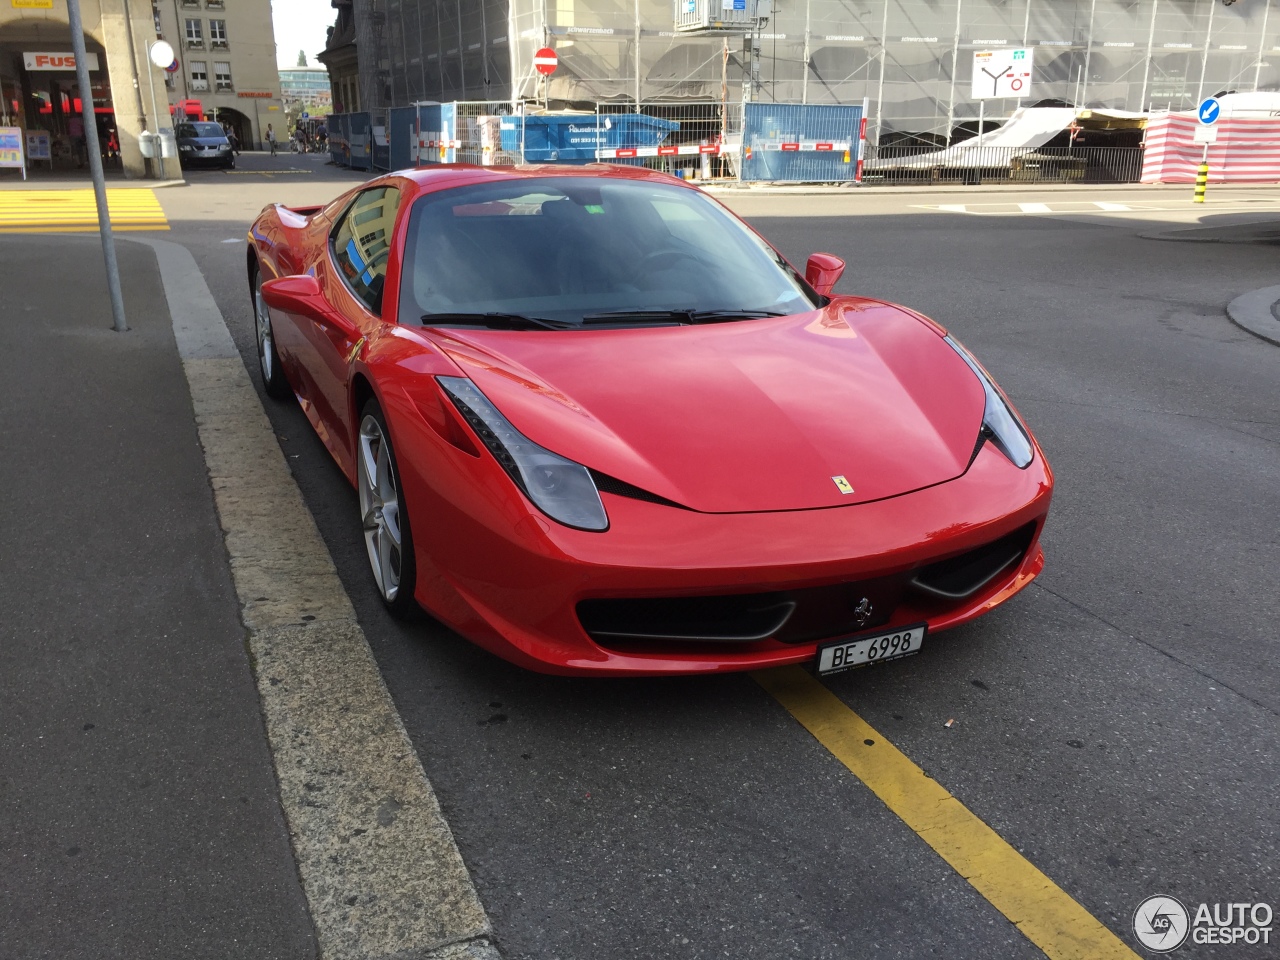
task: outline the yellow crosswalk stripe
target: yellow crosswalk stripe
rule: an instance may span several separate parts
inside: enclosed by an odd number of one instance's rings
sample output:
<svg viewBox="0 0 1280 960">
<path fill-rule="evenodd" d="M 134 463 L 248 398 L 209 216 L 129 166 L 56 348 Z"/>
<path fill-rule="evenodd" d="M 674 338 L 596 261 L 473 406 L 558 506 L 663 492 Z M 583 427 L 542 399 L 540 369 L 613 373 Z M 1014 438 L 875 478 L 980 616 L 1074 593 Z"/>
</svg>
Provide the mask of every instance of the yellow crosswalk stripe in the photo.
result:
<svg viewBox="0 0 1280 960">
<path fill-rule="evenodd" d="M 96 232 L 98 228 L 97 208 L 93 190 L 88 189 L 71 190 L 19 190 L 0 192 L 0 233 Z M 108 209 L 113 230 L 169 230 L 167 219 L 152 189 L 107 189 Z"/>
</svg>

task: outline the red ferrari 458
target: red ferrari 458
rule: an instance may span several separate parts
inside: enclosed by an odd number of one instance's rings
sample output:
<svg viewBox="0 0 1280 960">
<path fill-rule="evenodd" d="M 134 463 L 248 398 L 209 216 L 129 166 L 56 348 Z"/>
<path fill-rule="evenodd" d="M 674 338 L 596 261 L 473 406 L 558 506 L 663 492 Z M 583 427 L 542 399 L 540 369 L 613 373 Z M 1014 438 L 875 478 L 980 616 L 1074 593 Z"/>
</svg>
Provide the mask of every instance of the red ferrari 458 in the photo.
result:
<svg viewBox="0 0 1280 960">
<path fill-rule="evenodd" d="M 978 617 L 1024 588 L 1044 567 L 1039 537 L 1050 503 L 1053 477 L 1042 453 L 1006 397 L 974 358 L 938 325 L 905 307 L 831 292 L 845 264 L 833 255 L 813 254 L 803 276 L 755 232 L 705 193 L 676 179 L 637 167 L 504 167 L 447 166 L 397 172 L 356 187 L 324 207 L 265 209 L 250 230 L 247 267 L 264 389 L 274 397 L 294 396 L 358 494 L 359 519 L 373 577 L 389 610 L 400 615 L 419 605 L 464 636 L 518 665 L 561 674 L 661 674 L 737 670 L 808 661 L 825 674 L 918 652 L 929 633 Z"/>
</svg>

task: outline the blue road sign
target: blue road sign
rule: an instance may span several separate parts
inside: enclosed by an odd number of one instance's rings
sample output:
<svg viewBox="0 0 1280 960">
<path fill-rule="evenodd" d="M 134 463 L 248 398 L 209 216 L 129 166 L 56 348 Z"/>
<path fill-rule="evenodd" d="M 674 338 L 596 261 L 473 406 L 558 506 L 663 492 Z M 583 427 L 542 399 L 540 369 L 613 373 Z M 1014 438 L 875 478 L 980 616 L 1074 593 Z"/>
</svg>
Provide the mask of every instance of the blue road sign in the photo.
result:
<svg viewBox="0 0 1280 960">
<path fill-rule="evenodd" d="M 1215 123 L 1219 118 L 1221 114 L 1221 104 L 1216 98 L 1210 97 L 1201 102 L 1198 109 L 1197 114 L 1199 122 L 1207 125 Z"/>
</svg>

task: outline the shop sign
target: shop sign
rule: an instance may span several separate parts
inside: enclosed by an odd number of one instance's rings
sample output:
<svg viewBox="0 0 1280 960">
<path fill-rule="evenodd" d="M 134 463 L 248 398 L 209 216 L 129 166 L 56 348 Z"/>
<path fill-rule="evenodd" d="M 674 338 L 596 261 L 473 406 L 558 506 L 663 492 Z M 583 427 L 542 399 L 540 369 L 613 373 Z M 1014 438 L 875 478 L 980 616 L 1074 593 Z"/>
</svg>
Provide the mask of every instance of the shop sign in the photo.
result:
<svg viewBox="0 0 1280 960">
<path fill-rule="evenodd" d="M 11 0 L 11 4 L 12 8 L 21 9 L 52 9 L 54 6 L 53 0 Z"/>
<path fill-rule="evenodd" d="M 26 147 L 28 157 L 32 160 L 51 160 L 50 133 L 43 131 L 26 133 Z"/>
<path fill-rule="evenodd" d="M 15 127 L 0 127 L 0 167 L 24 167 L 23 150 L 23 136 L 21 128 Z"/>
<path fill-rule="evenodd" d="M 76 67 L 75 57 L 70 51 L 58 51 L 54 52 L 23 52 L 24 67 L 29 71 L 74 71 Z M 88 69 L 93 72 L 99 70 L 99 62 L 96 53 L 90 51 L 86 54 Z"/>
<path fill-rule="evenodd" d="M 236 96 L 243 98 L 264 98 L 269 99 L 275 95 L 268 91 L 238 91 Z"/>
</svg>

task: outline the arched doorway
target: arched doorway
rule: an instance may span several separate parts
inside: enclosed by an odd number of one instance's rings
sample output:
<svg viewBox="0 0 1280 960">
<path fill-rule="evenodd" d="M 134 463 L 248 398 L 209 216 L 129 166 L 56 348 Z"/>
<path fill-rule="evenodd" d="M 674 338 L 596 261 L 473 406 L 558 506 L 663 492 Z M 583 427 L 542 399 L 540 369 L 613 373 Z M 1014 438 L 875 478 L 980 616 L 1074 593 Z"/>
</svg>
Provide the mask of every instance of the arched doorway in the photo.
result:
<svg viewBox="0 0 1280 960">
<path fill-rule="evenodd" d="M 48 159 L 30 159 L 28 166 L 32 174 L 51 169 L 73 169 L 87 165 L 87 148 L 79 86 L 71 51 L 67 24 L 46 20 L 16 20 L 0 25 L 0 120 L 37 136 L 37 144 L 48 144 Z M 119 144 L 106 54 L 102 45 L 87 35 L 85 39 L 97 131 L 105 159 L 118 166 L 119 149 L 108 150 L 108 143 Z"/>
<path fill-rule="evenodd" d="M 237 110 L 227 107 L 213 107 L 208 110 L 209 119 L 222 124 L 232 132 L 241 149 L 252 149 L 254 144 L 251 121 L 249 117 Z"/>
</svg>

